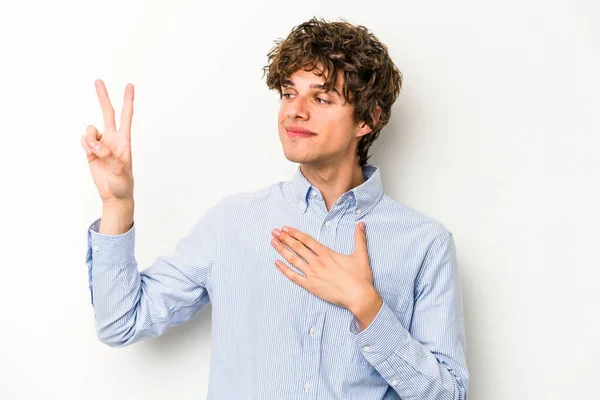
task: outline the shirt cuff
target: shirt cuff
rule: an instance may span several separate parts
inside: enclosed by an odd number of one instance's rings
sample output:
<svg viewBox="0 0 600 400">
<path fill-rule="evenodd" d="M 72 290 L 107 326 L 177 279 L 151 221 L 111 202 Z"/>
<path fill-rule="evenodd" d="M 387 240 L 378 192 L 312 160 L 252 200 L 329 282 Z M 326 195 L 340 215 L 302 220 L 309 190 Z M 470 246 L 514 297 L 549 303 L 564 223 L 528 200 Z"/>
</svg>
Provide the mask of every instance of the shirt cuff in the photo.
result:
<svg viewBox="0 0 600 400">
<path fill-rule="evenodd" d="M 98 232 L 101 219 L 99 218 L 91 224 L 88 230 L 89 239 L 91 250 L 91 254 L 94 265 L 105 266 L 124 266 L 134 261 L 135 235 L 135 221 L 129 230 L 123 234 L 113 235 L 102 234 Z"/>
<path fill-rule="evenodd" d="M 364 356 L 372 365 L 376 365 L 385 360 L 410 337 L 409 333 L 402 325 L 393 311 L 384 300 L 381 308 L 371 324 L 361 332 L 356 318 L 353 318 L 350 329 L 354 336 L 356 346 L 360 348 Z"/>
</svg>

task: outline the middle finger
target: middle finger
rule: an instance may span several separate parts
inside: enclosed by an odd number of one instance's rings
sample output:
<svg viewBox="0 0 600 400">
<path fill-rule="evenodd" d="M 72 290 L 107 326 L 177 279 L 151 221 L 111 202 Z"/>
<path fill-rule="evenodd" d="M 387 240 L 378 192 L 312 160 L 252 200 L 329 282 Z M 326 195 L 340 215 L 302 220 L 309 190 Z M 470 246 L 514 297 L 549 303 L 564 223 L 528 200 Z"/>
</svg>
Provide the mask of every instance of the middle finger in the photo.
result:
<svg viewBox="0 0 600 400">
<path fill-rule="evenodd" d="M 280 241 L 289 247 L 297 254 L 309 264 L 313 262 L 315 256 L 310 249 L 305 246 L 304 244 L 288 234 L 284 232 L 279 231 L 279 234 L 277 235 L 274 229 L 273 233 Z"/>
<path fill-rule="evenodd" d="M 127 84 L 125 91 L 120 123 L 119 130 L 125 132 L 126 137 L 130 139 L 131 128 L 133 113 L 134 90 L 134 86 L 131 84 Z"/>
<path fill-rule="evenodd" d="M 279 254 L 283 256 L 291 265 L 297 268 L 307 276 L 307 271 L 304 269 L 309 265 L 297 255 L 291 251 L 280 241 L 274 237 L 271 241 L 272 246 L 277 250 Z"/>
</svg>

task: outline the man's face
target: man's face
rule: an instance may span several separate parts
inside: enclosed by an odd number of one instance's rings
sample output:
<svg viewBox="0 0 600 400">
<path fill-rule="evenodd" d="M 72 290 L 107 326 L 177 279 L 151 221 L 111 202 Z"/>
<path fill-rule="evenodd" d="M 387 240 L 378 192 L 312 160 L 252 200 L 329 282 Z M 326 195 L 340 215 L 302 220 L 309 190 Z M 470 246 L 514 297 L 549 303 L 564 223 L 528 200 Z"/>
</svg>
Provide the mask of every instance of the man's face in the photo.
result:
<svg viewBox="0 0 600 400">
<path fill-rule="evenodd" d="M 353 106 L 342 97 L 343 74 L 339 73 L 335 91 L 326 92 L 318 86 L 324 84 L 324 78 L 316 75 L 311 71 L 297 70 L 282 86 L 282 95 L 281 104 L 278 116 L 278 125 L 279 135 L 286 158 L 291 161 L 303 164 L 322 165 L 338 164 L 349 158 L 355 159 L 359 137 L 371 131 L 366 124 L 362 129 L 353 122 Z M 305 137 L 294 137 L 296 130 L 306 130 L 315 134 Z"/>
</svg>

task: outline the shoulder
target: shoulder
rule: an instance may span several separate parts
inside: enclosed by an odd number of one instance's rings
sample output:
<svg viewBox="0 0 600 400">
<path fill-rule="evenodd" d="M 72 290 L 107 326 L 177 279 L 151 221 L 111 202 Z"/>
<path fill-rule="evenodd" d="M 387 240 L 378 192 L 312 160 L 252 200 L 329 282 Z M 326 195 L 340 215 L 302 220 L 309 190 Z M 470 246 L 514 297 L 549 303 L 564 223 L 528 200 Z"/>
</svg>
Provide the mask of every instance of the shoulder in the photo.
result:
<svg viewBox="0 0 600 400">
<path fill-rule="evenodd" d="M 378 204 L 379 213 L 378 214 L 387 219 L 398 229 L 414 231 L 420 236 L 436 241 L 443 241 L 453 234 L 447 226 L 438 220 L 392 198 L 385 193 Z"/>
<path fill-rule="evenodd" d="M 272 183 L 251 191 L 241 191 L 223 195 L 218 202 L 219 207 L 226 212 L 233 213 L 255 207 L 264 207 L 266 203 L 268 203 L 279 188 L 280 182 Z"/>
</svg>

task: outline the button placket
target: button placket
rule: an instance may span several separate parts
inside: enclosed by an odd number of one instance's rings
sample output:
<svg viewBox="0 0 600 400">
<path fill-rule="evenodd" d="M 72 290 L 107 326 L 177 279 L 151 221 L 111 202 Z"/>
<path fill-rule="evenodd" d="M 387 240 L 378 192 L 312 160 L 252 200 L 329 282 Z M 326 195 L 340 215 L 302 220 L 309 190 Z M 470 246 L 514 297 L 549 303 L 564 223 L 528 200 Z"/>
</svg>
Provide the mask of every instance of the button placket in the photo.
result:
<svg viewBox="0 0 600 400">
<path fill-rule="evenodd" d="M 317 390 L 319 377 L 318 373 L 321 360 L 320 355 L 322 351 L 321 332 L 323 328 L 325 316 L 325 312 L 317 307 L 312 309 L 320 304 L 317 302 L 309 304 L 308 314 L 306 318 L 306 338 L 302 347 L 303 357 L 302 363 L 303 369 L 302 379 L 299 383 L 303 386 L 305 394 L 311 392 L 313 397 L 315 395 L 314 391 Z"/>
<path fill-rule="evenodd" d="M 315 302 L 310 302 L 309 304 L 307 324 L 305 329 L 306 339 L 303 348 L 303 369 L 302 380 L 297 383 L 303 385 L 306 396 L 310 393 L 315 396 L 318 389 L 319 381 L 319 366 L 321 362 L 322 344 L 322 334 L 326 308 L 323 300 L 317 298 Z M 327 214 L 316 234 L 314 234 L 315 239 L 325 246 L 332 247 L 335 242 L 335 229 L 329 229 L 334 227 L 339 218 L 339 211 L 336 207 L 332 212 Z M 313 306 L 321 306 L 320 309 L 312 310 Z M 314 192 L 310 194 L 315 197 L 318 192 Z"/>
</svg>

